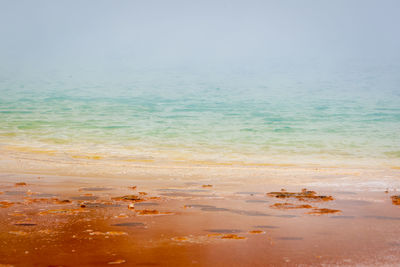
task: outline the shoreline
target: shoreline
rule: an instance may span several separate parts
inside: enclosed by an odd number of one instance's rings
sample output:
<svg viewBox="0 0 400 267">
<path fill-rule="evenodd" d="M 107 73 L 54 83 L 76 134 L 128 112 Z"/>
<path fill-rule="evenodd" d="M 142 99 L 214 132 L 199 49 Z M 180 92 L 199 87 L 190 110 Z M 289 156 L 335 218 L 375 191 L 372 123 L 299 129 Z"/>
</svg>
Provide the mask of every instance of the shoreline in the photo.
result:
<svg viewBox="0 0 400 267">
<path fill-rule="evenodd" d="M 80 158 L 64 161 L 44 155 L 0 153 L 0 219 L 4 222 L 0 227 L 0 265 L 13 266 L 69 266 L 107 266 L 112 265 L 141 266 L 266 266 L 313 266 L 318 265 L 341 266 L 392 266 L 400 260 L 399 208 L 390 198 L 399 195 L 400 185 L 400 170 L 391 168 L 375 168 L 319 166 L 246 166 L 194 164 L 180 164 L 145 162 L 123 162 Z"/>
<path fill-rule="evenodd" d="M 253 183 L 306 186 L 310 185 L 345 186 L 355 189 L 358 187 L 370 190 L 383 190 L 400 188 L 400 169 L 396 166 L 353 166 L 349 163 L 345 165 L 336 165 L 279 164 L 222 164 L 206 162 L 169 162 L 165 161 L 153 162 L 136 160 L 130 161 L 78 158 L 66 158 L 30 153 L 10 153 L 4 150 L 0 150 L 0 173 L 12 173 L 80 177 L 93 177 L 97 178 L 122 179 L 175 180 L 205 180 L 231 181 Z"/>
</svg>

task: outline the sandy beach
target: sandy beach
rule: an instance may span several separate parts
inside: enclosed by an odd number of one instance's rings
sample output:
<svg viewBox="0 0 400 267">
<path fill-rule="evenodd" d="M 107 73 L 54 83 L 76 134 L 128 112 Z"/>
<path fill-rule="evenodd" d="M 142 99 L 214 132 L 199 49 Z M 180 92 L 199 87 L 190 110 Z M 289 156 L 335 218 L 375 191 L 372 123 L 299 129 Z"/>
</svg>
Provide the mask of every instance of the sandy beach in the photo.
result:
<svg viewBox="0 0 400 267">
<path fill-rule="evenodd" d="M 395 169 L 302 168 L 294 166 L 265 166 L 261 167 L 237 166 L 159 166 L 138 164 L 126 169 L 126 174 L 111 176 L 105 162 L 92 161 L 92 168 L 82 160 L 68 175 L 55 175 L 52 170 L 15 169 L 11 172 L 6 172 L 7 166 L 11 169 L 16 160 L 3 154 L 0 188 L 0 264 L 7 266 L 103 266 L 118 264 L 133 266 L 345 266 L 375 266 L 396 265 L 400 259 L 399 207 L 391 197 L 398 195 L 396 178 L 400 171 Z M 89 176 L 97 170 L 99 164 L 103 164 L 103 175 Z M 30 166 L 29 161 L 25 162 L 20 158 L 20 166 Z M 78 176 L 86 169 L 86 175 Z M 247 174 L 253 179 L 244 179 Z"/>
<path fill-rule="evenodd" d="M 400 38 L 398 33 L 400 0 L 342 0 L 328 1 L 306 0 L 163 1 L 105 0 L 0 0 L 0 267 L 165 266 L 169 267 L 342 266 L 400 266 Z"/>
</svg>

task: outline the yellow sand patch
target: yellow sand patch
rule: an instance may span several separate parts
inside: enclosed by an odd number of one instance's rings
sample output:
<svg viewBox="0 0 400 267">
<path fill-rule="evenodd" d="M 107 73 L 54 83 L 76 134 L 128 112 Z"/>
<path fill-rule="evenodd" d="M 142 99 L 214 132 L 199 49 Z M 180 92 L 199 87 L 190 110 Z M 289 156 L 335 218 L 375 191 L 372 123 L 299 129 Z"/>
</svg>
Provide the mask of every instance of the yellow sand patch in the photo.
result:
<svg viewBox="0 0 400 267">
<path fill-rule="evenodd" d="M 10 146 L 6 146 L 5 149 L 10 150 L 22 152 L 37 154 L 53 155 L 58 151 L 52 150 L 39 150 L 34 148 L 28 147 Z"/>
<path fill-rule="evenodd" d="M 203 165 L 220 166 L 237 166 L 258 167 L 284 167 L 297 166 L 294 164 L 288 164 L 282 163 L 284 164 L 274 163 L 254 163 L 241 161 L 221 162 L 210 161 L 202 160 L 192 160 L 184 158 L 176 158 L 174 159 L 176 163 L 185 164 Z"/>
<path fill-rule="evenodd" d="M 122 160 L 128 162 L 132 162 L 147 163 L 151 163 L 155 161 L 151 159 L 125 159 L 127 160 Z"/>
<path fill-rule="evenodd" d="M 97 155 L 73 155 L 70 157 L 77 159 L 83 159 L 98 160 L 102 159 L 104 157 Z"/>
</svg>

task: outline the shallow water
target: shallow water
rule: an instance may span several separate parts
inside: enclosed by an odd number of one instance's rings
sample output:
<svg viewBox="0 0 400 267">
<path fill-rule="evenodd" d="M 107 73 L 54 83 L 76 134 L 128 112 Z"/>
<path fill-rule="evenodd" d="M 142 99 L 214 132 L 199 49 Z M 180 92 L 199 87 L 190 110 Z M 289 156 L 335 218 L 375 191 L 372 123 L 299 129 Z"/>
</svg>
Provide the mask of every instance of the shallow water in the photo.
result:
<svg viewBox="0 0 400 267">
<path fill-rule="evenodd" d="M 278 68 L 253 71 L 212 72 L 187 70 L 161 71 L 129 71 L 108 78 L 91 73 L 69 74 L 64 72 L 39 74 L 28 77 L 15 75 L 2 80 L 0 84 L 0 144 L 2 148 L 19 152 L 38 153 L 48 155 L 62 155 L 75 159 L 97 160 L 110 158 L 137 161 L 171 160 L 176 162 L 246 164 L 289 163 L 345 162 L 351 160 L 376 164 L 388 163 L 395 166 L 400 156 L 400 93 L 396 76 L 397 68 L 371 67 L 355 67 L 344 70 L 326 71 L 315 69 L 311 71 L 282 71 Z"/>
</svg>

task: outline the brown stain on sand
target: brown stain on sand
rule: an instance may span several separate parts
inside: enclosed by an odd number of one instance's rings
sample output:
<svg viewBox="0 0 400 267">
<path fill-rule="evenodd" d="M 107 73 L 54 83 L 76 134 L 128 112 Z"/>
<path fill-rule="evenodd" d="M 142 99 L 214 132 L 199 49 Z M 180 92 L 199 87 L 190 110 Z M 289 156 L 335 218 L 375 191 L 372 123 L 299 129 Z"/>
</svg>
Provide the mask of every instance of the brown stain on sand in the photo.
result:
<svg viewBox="0 0 400 267">
<path fill-rule="evenodd" d="M 112 265 L 121 264 L 126 263 L 126 260 L 120 259 L 119 259 L 112 261 L 107 263 L 107 264 Z"/>
<path fill-rule="evenodd" d="M 40 212 L 39 211 L 39 215 L 49 215 L 47 214 L 56 215 L 76 215 L 83 212 L 89 212 L 85 209 L 80 208 L 78 209 L 56 209 L 48 210 Z"/>
<path fill-rule="evenodd" d="M 107 236 L 118 236 L 129 235 L 125 232 L 119 231 L 115 231 L 101 232 L 98 231 L 94 232 L 90 232 L 89 235 L 93 236 L 95 235 L 100 236 L 98 235 Z"/>
<path fill-rule="evenodd" d="M 10 231 L 7 233 L 19 236 L 24 236 L 28 235 L 28 233 L 24 231 Z"/>
<path fill-rule="evenodd" d="M 139 215 L 165 215 L 174 214 L 171 212 L 161 212 L 157 210 L 153 210 L 146 209 L 142 210 L 136 210 L 136 213 Z"/>
<path fill-rule="evenodd" d="M 252 230 L 248 232 L 251 234 L 262 234 L 266 232 L 259 230 L 258 230 Z"/>
<path fill-rule="evenodd" d="M 188 241 L 188 238 L 186 237 L 174 237 L 170 239 L 173 239 L 171 240 L 178 241 Z"/>
<path fill-rule="evenodd" d="M 7 208 L 13 205 L 14 205 L 14 203 L 6 201 L 0 201 L 0 208 Z"/>
<path fill-rule="evenodd" d="M 25 197 L 25 204 L 41 203 L 48 204 L 69 204 L 73 203 L 71 201 L 66 199 L 67 200 L 60 200 L 57 198 L 33 198 Z"/>
<path fill-rule="evenodd" d="M 333 214 L 341 212 L 341 210 L 330 209 L 324 208 L 314 208 L 312 211 L 307 213 L 307 214 L 316 215 Z"/>
<path fill-rule="evenodd" d="M 226 234 L 222 236 L 221 239 L 233 239 L 237 240 L 242 239 L 246 239 L 246 237 L 239 236 L 235 234 Z"/>
<path fill-rule="evenodd" d="M 306 204 L 302 204 L 298 205 L 291 203 L 276 203 L 272 205 L 270 205 L 271 208 L 280 209 L 309 209 L 314 208 L 313 206 Z"/>
<path fill-rule="evenodd" d="M 396 195 L 392 196 L 391 195 L 392 204 L 395 205 L 400 205 L 400 195 L 396 196 Z"/>
<path fill-rule="evenodd" d="M 274 197 L 282 199 L 290 198 L 294 198 L 301 201 L 330 201 L 335 199 L 332 196 L 318 195 L 315 191 L 311 191 L 303 188 L 301 192 L 289 192 L 284 189 L 283 189 L 279 192 L 271 192 L 267 193 L 267 196 Z"/>
<path fill-rule="evenodd" d="M 117 197 L 113 197 L 112 200 L 121 201 L 127 201 L 140 202 L 145 200 L 136 195 L 124 195 L 126 196 Z"/>
</svg>

